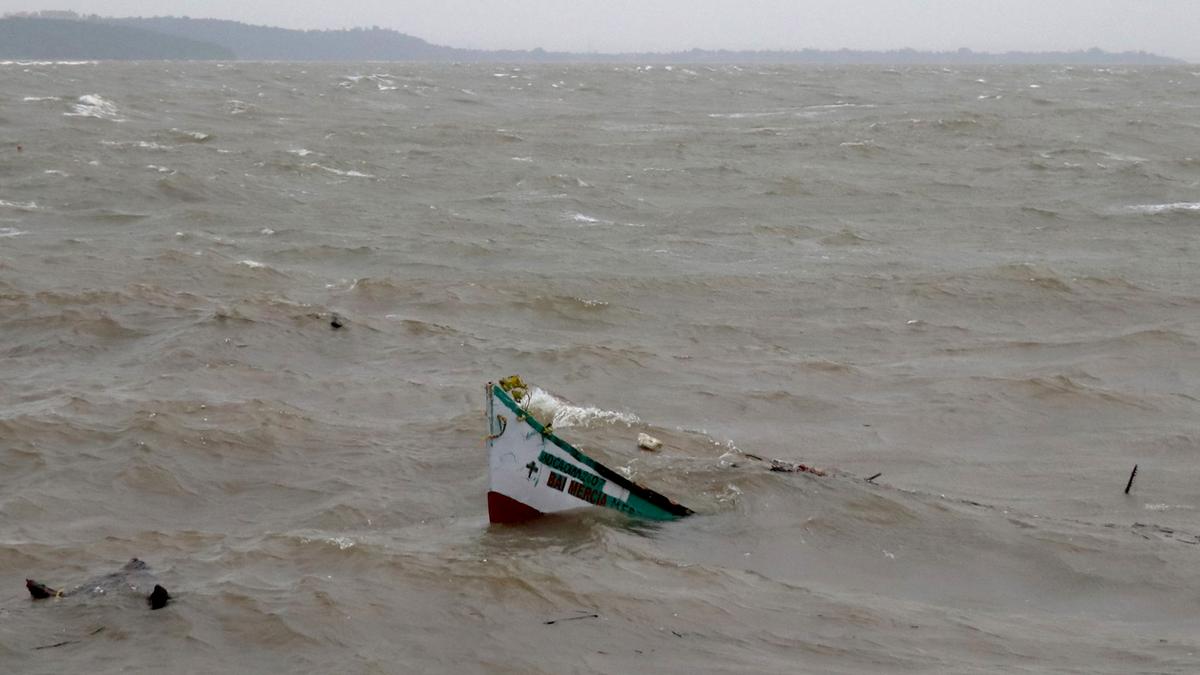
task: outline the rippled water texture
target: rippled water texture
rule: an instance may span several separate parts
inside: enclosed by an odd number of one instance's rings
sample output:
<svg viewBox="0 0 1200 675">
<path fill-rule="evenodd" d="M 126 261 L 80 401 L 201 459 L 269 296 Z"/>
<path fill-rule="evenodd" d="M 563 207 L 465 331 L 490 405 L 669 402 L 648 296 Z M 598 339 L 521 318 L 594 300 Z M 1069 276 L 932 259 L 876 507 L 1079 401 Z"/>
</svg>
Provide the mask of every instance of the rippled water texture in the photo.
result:
<svg viewBox="0 0 1200 675">
<path fill-rule="evenodd" d="M 1200 468 L 1200 275 L 1200 74 L 1194 69 L 979 68 L 975 69 L 423 66 L 391 64 L 25 64 L 0 64 L 0 671 L 11 672 L 563 673 L 1194 672 L 1200 669 Z M 543 387 L 558 430 L 612 465 L 701 512 L 681 522 L 645 526 L 608 515 L 553 518 L 525 528 L 486 525 L 483 383 L 513 372 Z M 68 586 L 139 556 L 178 599 L 162 612 L 117 597 L 31 602 L 23 578 Z M 831 476 L 774 473 L 745 453 L 826 467 Z M 660 454 L 636 449 L 640 431 L 667 441 Z M 1130 495 L 1122 493 L 1133 464 L 1141 465 Z"/>
</svg>

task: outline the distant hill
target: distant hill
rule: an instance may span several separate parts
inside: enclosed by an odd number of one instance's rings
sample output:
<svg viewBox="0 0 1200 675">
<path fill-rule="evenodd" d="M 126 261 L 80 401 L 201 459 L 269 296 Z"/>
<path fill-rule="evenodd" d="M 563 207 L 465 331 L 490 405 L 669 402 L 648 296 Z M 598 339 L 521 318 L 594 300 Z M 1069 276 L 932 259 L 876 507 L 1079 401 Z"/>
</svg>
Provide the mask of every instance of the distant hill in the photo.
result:
<svg viewBox="0 0 1200 675">
<path fill-rule="evenodd" d="M 236 58 L 233 51 L 224 47 L 180 36 L 174 36 L 130 26 L 71 20 L 17 17 L 0 19 L 0 58 L 31 60 L 168 60 L 231 59 Z"/>
<path fill-rule="evenodd" d="M 395 31 L 378 28 L 338 30 L 314 30 L 306 31 L 251 25 L 226 20 L 165 17 L 149 18 L 119 18 L 102 20 L 108 24 L 137 28 L 172 36 L 215 44 L 232 51 L 239 59 L 250 60 L 307 61 L 409 61 L 446 61 L 460 59 L 468 52 L 447 47 L 435 46 L 421 39 Z"/>
<path fill-rule="evenodd" d="M 282 61 L 376 61 L 568 63 L 577 62 L 679 63 L 909 64 L 916 65 L 1028 64 L 1106 65 L 1123 64 L 1154 65 L 1177 64 L 1181 61 L 1144 52 L 1109 53 L 1098 49 L 1072 52 L 1011 52 L 1000 54 L 980 53 L 965 49 L 943 53 L 907 49 L 888 51 L 824 50 L 770 51 L 695 50 L 669 53 L 627 53 L 619 54 L 548 52 L 541 49 L 491 51 L 461 49 L 435 45 L 404 33 L 376 27 L 335 30 L 295 30 L 246 24 L 225 20 L 178 17 L 131 18 L 85 17 L 69 12 L 43 12 L 31 15 L 0 18 L 0 59 L 231 59 Z"/>
</svg>

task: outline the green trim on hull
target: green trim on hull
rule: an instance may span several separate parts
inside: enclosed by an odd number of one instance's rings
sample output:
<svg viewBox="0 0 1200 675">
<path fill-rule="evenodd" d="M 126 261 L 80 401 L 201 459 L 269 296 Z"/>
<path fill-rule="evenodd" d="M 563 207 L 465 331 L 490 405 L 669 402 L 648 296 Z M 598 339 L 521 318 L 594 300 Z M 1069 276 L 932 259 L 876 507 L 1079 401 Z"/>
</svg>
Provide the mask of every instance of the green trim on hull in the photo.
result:
<svg viewBox="0 0 1200 675">
<path fill-rule="evenodd" d="M 629 515 L 650 520 L 672 520 L 692 514 L 692 510 L 677 503 L 665 496 L 635 483 L 597 462 L 569 443 L 556 435 L 526 411 L 506 392 L 498 385 L 492 384 L 492 394 L 515 414 L 546 439 L 603 478 L 629 491 L 629 498 L 621 505 L 628 507 L 615 509 Z"/>
</svg>

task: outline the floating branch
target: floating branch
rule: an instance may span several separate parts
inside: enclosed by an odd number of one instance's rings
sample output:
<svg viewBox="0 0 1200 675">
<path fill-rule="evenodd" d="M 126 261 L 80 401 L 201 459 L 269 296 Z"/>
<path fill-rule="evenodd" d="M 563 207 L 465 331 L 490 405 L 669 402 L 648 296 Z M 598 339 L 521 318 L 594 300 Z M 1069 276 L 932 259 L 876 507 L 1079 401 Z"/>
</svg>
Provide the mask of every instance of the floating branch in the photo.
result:
<svg viewBox="0 0 1200 675">
<path fill-rule="evenodd" d="M 1131 473 L 1124 491 L 1124 494 L 1128 495 L 1130 491 L 1137 473 L 1138 466 L 1136 463 Z"/>
<path fill-rule="evenodd" d="M 550 625 L 567 621 L 579 620 L 582 619 L 599 618 L 599 614 L 591 613 L 578 616 L 564 618 L 545 621 L 543 625 Z"/>
</svg>

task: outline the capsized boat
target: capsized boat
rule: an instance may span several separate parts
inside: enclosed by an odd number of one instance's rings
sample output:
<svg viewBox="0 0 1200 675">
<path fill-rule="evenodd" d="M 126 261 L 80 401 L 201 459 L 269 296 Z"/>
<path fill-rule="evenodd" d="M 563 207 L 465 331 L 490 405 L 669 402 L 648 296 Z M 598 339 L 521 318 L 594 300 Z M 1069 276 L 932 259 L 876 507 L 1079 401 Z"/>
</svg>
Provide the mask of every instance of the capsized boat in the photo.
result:
<svg viewBox="0 0 1200 675">
<path fill-rule="evenodd" d="M 592 459 L 539 422 L 517 402 L 526 389 L 521 379 L 514 376 L 487 385 L 486 413 L 490 428 L 486 441 L 490 462 L 488 504 L 489 519 L 493 523 L 511 523 L 522 522 L 544 514 L 591 508 L 608 508 L 632 517 L 658 521 L 675 519 L 691 514 L 691 510 L 654 491 L 639 485 Z"/>
</svg>

